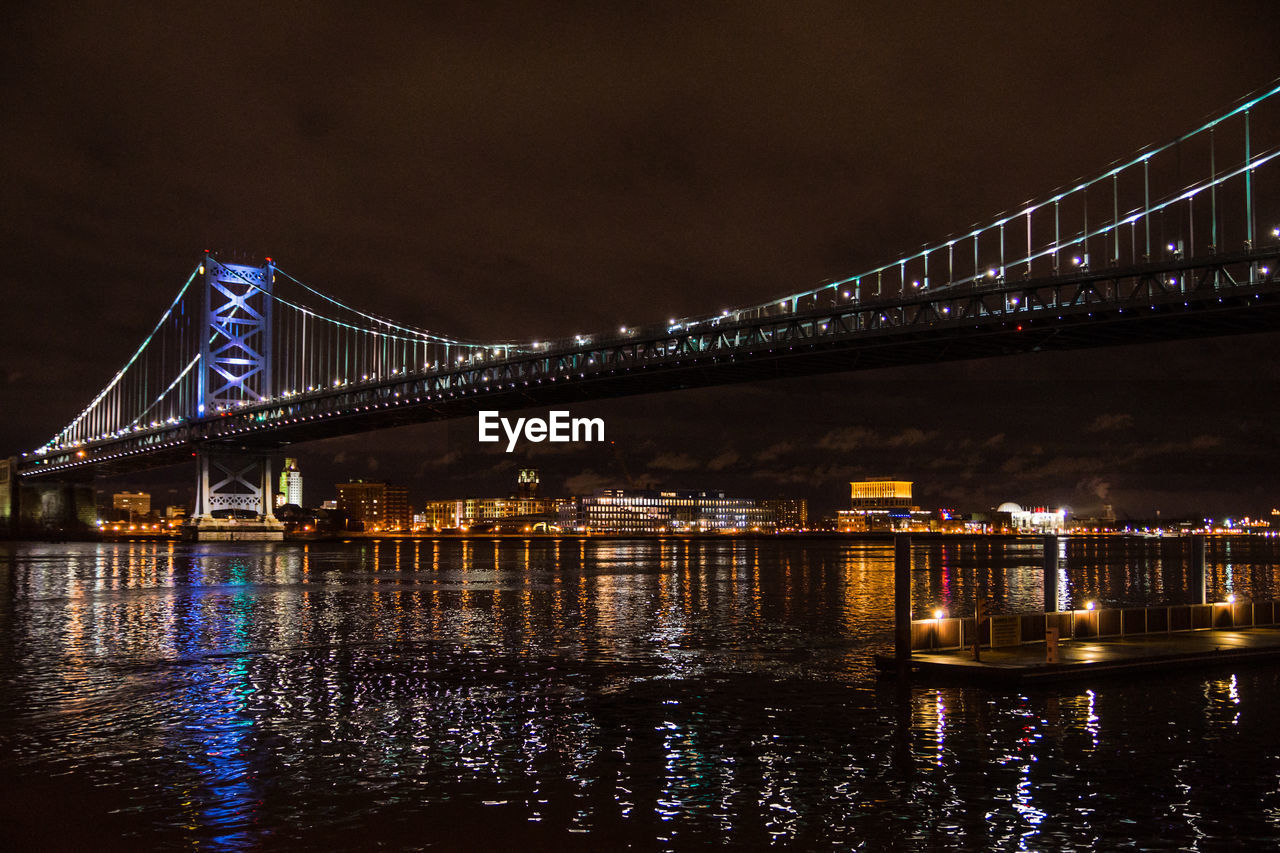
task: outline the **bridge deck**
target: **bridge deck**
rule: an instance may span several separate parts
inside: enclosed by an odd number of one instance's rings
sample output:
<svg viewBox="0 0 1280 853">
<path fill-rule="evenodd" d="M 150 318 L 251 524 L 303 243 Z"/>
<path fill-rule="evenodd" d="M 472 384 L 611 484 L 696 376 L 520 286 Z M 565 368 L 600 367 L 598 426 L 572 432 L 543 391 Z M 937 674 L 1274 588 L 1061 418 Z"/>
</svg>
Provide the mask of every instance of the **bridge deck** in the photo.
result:
<svg viewBox="0 0 1280 853">
<path fill-rule="evenodd" d="M 1066 641 L 1059 644 L 1059 664 L 1047 664 L 1045 644 L 1037 643 L 981 650 L 981 661 L 973 661 L 970 649 L 913 653 L 910 660 L 911 672 L 930 681 L 951 681 L 1010 686 L 1075 681 L 1110 675 L 1125 675 L 1226 665 L 1246 661 L 1280 658 L 1280 627 L 1238 629 L 1216 629 Z M 897 667 L 892 657 L 877 656 L 877 664 L 885 671 Z"/>
</svg>

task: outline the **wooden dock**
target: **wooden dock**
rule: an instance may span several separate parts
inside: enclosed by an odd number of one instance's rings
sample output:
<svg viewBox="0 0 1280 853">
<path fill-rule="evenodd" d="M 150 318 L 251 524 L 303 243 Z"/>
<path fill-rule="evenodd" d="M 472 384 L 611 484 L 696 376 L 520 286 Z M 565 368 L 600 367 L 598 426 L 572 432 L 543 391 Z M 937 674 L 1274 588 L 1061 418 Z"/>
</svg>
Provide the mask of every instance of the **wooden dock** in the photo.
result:
<svg viewBox="0 0 1280 853">
<path fill-rule="evenodd" d="M 1242 629 L 1214 629 L 1083 639 L 1061 642 L 1058 646 L 1059 663 L 1047 663 L 1045 643 L 981 649 L 981 661 L 973 661 L 970 648 L 915 652 L 905 661 L 910 673 L 926 681 L 945 681 L 1006 686 L 1045 684 L 1111 676 L 1228 665 L 1255 660 L 1280 659 L 1280 627 L 1254 627 Z M 900 663 L 892 656 L 877 656 L 877 666 L 884 672 L 898 672 Z"/>
</svg>

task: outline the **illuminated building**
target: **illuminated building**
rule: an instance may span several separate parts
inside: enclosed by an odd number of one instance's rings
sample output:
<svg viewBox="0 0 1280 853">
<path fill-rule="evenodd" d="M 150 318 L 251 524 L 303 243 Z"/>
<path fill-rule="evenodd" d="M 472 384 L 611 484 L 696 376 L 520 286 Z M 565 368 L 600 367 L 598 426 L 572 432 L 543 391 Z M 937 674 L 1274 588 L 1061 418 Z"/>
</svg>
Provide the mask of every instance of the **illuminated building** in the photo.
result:
<svg viewBox="0 0 1280 853">
<path fill-rule="evenodd" d="M 436 529 L 463 529 L 482 523 L 503 519 L 538 516 L 552 514 L 556 511 L 557 501 L 550 499 L 527 497 L 508 498 L 469 498 L 429 501 L 426 505 L 421 519 L 426 526 Z"/>
<path fill-rule="evenodd" d="M 346 514 L 352 522 L 361 522 L 369 532 L 404 530 L 410 529 L 411 521 L 408 498 L 408 488 L 384 482 L 357 481 L 336 485 L 338 493 L 337 508 Z"/>
<path fill-rule="evenodd" d="M 120 511 L 122 515 L 131 521 L 137 518 L 141 518 L 149 515 L 151 511 L 151 497 L 150 493 L 136 492 L 126 492 L 113 493 L 112 501 L 113 509 Z"/>
<path fill-rule="evenodd" d="M 517 487 L 515 497 L 520 498 L 537 498 L 540 485 L 538 469 L 534 468 L 521 468 L 518 473 L 517 478 Z"/>
<path fill-rule="evenodd" d="M 286 458 L 284 466 L 281 471 L 279 479 L 279 503 L 302 506 L 302 477 L 295 458 Z"/>
<path fill-rule="evenodd" d="M 759 501 L 760 505 L 771 513 L 774 522 L 778 530 L 803 530 L 808 528 L 808 505 L 806 499 L 775 498 Z"/>
<path fill-rule="evenodd" d="M 851 509 L 877 509 L 910 508 L 912 504 L 912 481 L 899 481 L 888 478 L 873 478 L 868 480 L 851 482 Z"/>
<path fill-rule="evenodd" d="M 842 532 L 859 532 L 881 530 L 902 530 L 911 528 L 913 513 L 919 509 L 912 504 L 912 481 L 901 481 L 890 478 L 873 478 L 868 480 L 851 482 L 851 508 L 838 512 L 837 529 Z"/>
<path fill-rule="evenodd" d="M 1066 529 L 1066 509 L 1051 511 L 1044 507 L 1038 507 L 1028 510 L 1013 502 L 1005 502 L 996 509 L 997 514 L 1008 513 L 1013 530 L 1020 533 L 1063 533 Z"/>
<path fill-rule="evenodd" d="M 546 522 L 553 518 L 561 501 L 538 497 L 539 487 L 539 476 L 537 468 L 520 468 L 517 476 L 515 494 L 505 498 L 465 498 L 428 501 L 420 518 L 423 525 L 437 530 L 450 529 L 465 530 L 474 526 L 509 519 L 526 519 L 532 522 L 536 520 Z"/>
<path fill-rule="evenodd" d="M 771 512 L 752 499 L 729 499 L 723 491 L 695 490 L 662 491 L 654 490 L 619 490 L 599 490 L 590 497 L 584 497 L 568 503 L 560 511 L 561 528 L 584 532 L 627 533 L 771 531 L 775 528 Z"/>
</svg>

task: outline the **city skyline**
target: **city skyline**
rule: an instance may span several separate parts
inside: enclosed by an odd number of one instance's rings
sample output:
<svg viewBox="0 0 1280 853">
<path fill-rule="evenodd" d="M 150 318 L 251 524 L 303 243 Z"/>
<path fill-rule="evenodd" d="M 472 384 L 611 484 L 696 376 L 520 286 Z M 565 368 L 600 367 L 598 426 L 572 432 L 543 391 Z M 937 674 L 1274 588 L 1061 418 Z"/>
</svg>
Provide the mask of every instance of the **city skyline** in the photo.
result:
<svg viewBox="0 0 1280 853">
<path fill-rule="evenodd" d="M 369 63 L 353 45 L 385 36 L 373 22 L 342 48 L 346 85 L 288 70 L 284 59 L 334 40 L 340 19 L 323 14 L 273 61 L 234 71 L 248 96 L 238 105 L 217 85 L 204 106 L 231 124 L 208 134 L 171 129 L 211 70 L 163 50 L 142 66 L 128 60 L 129 41 L 96 47 L 83 71 L 32 60 L 77 49 L 97 22 L 72 15 L 56 35 L 31 18 L 29 43 L 14 46 L 15 86 L 29 90 L 6 137 L 22 203 L 7 214 L 15 326 L 5 340 L 2 402 L 5 451 L 31 450 L 65 422 L 124 360 L 198 250 L 221 247 L 283 258 L 289 269 L 367 309 L 478 338 L 571 335 L 757 301 L 875 265 L 1190 128 L 1203 116 L 1270 82 L 1269 76 L 1225 67 L 1208 76 L 1160 55 L 1264 46 L 1263 35 L 1194 6 L 1102 20 L 1099 4 L 1064 22 L 1019 12 L 994 23 L 962 11 L 926 23 L 885 11 L 857 21 L 839 13 L 784 21 L 769 7 L 645 20 L 639 32 L 619 32 L 613 19 L 574 18 L 570 42 L 629 47 L 625 71 L 601 47 L 582 51 L 577 64 L 542 61 L 532 34 L 498 29 L 479 42 L 437 36 L 471 74 L 460 89 L 432 76 L 416 51 L 392 41 L 384 64 Z M 324 482 L 404 470 L 433 490 L 482 493 L 500 488 L 511 465 L 556 463 L 565 492 L 626 484 L 621 464 L 637 479 L 757 494 L 826 489 L 836 506 L 843 481 L 877 474 L 910 477 L 932 504 L 995 505 L 1008 499 L 1068 506 L 1088 514 L 1107 502 L 1128 517 L 1264 512 L 1274 505 L 1277 334 L 1081 352 L 1057 353 L 789 380 L 582 404 L 574 415 L 603 418 L 617 449 L 538 446 L 511 461 L 476 444 L 474 418 L 299 445 Z M 752 61 L 693 49 L 696 38 L 726 26 L 738 47 L 759 46 Z M 498 51 L 516 45 L 527 62 L 515 80 L 493 76 Z M 209 201 L 176 218 L 154 214 L 187 193 Z M 251 157 L 243 146 L 258 124 L 271 131 L 265 151 Z M 59 183 L 55 157 L 64 157 L 84 180 Z M 253 204 L 226 200 L 257 181 L 265 188 Z M 87 82 L 92 63 L 109 61 L 116 76 Z M 416 89 L 386 86 L 399 73 L 421 76 Z M 311 172 L 325 162 L 345 164 L 318 185 Z M 175 91 L 141 85 L 172 71 Z M 790 55 L 789 39 L 818 45 L 810 55 Z M 908 31 L 914 40 L 911 60 L 895 61 Z M 281 21 L 269 21 L 245 39 L 269 38 Z M 1063 61 L 1031 60 L 1042 42 Z M 156 474 L 185 489 L 189 471 Z M 380 98 L 353 100 L 360 85 L 381 92 Z M 435 134 L 441 113 L 457 120 Z M 1083 44 L 1091 62 L 1072 64 Z"/>
<path fill-rule="evenodd" d="M 507 485 L 490 491 L 451 492 L 447 483 L 437 483 L 432 489 L 391 476 L 342 478 L 311 488 L 318 498 L 300 503 L 285 500 L 287 487 L 296 489 L 301 477 L 297 459 L 289 458 L 289 487 L 282 473 L 279 486 L 272 491 L 276 510 L 286 504 L 306 510 L 339 510 L 355 521 L 365 514 L 344 509 L 344 488 L 384 487 L 396 490 L 406 518 L 420 519 L 393 529 L 431 533 L 431 528 L 456 527 L 456 523 L 442 524 L 434 516 L 461 510 L 464 504 L 479 511 L 491 504 L 507 504 L 514 515 L 547 513 L 550 522 L 554 506 L 612 495 L 673 495 L 678 492 L 705 493 L 775 508 L 785 504 L 806 505 L 807 522 L 790 524 L 797 529 L 846 533 L 885 532 L 887 528 L 848 524 L 850 506 L 855 514 L 882 504 L 859 499 L 868 489 L 905 488 L 905 497 L 882 505 L 911 510 L 910 517 L 918 521 L 978 521 L 979 528 L 968 532 L 983 533 L 981 526 L 995 516 L 1012 512 L 1016 528 L 1020 512 L 1025 517 L 1022 527 L 1030 529 L 1049 521 L 1062 531 L 1078 532 L 1167 528 L 1172 531 L 1203 527 L 1244 530 L 1240 522 L 1265 531 L 1279 526 L 1277 508 L 1254 513 L 1243 511 L 1182 515 L 1156 512 L 1150 516 L 1134 516 L 1105 502 L 1092 512 L 1041 501 L 1032 496 L 1016 496 L 997 505 L 955 504 L 944 505 L 914 496 L 915 483 L 881 475 L 845 483 L 839 499 L 822 492 L 815 501 L 813 494 L 800 489 L 770 493 L 731 492 L 714 486 L 673 486 L 647 482 L 613 483 L 575 492 L 535 488 L 532 496 L 520 477 L 542 477 L 540 469 L 521 466 L 513 469 L 514 475 Z M 149 502 L 152 495 L 138 486 L 136 476 L 101 479 L 95 491 L 100 514 L 109 514 L 113 498 L 117 507 L 131 486 Z M 160 486 L 156 499 L 165 507 L 189 512 L 194 502 L 194 489 Z M 934 532 L 953 532 L 954 525 L 933 525 Z M 388 529 L 379 524 L 375 532 Z"/>
</svg>

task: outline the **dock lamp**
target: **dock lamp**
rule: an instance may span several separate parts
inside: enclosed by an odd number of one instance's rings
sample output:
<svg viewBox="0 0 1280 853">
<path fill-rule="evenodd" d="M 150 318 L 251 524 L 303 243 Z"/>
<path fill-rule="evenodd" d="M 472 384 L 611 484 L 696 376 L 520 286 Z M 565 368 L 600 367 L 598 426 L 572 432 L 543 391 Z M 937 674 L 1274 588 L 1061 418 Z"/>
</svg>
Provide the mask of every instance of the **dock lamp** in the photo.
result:
<svg viewBox="0 0 1280 853">
<path fill-rule="evenodd" d="M 1236 601 L 1236 596 L 1233 592 L 1227 595 L 1222 603 L 1227 609 L 1230 621 L 1230 626 L 1228 627 L 1234 628 L 1234 604 Z"/>
<path fill-rule="evenodd" d="M 939 646 L 940 623 L 946 616 L 946 611 L 940 608 L 934 610 L 932 616 L 932 623 L 930 635 L 930 648 L 935 649 Z"/>
</svg>

